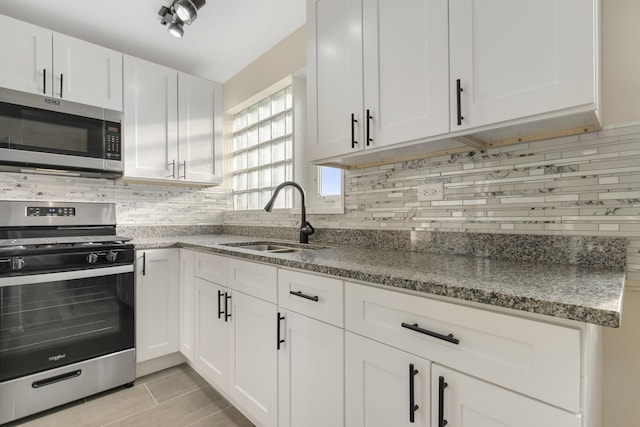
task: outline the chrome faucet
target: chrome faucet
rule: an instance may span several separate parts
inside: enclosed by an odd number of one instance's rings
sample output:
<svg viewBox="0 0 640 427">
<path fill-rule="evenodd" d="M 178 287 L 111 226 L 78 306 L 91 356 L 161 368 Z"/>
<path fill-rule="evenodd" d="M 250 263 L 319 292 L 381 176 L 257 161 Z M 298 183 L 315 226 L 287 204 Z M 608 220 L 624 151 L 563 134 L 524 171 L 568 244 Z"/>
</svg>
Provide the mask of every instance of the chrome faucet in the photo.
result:
<svg viewBox="0 0 640 427">
<path fill-rule="evenodd" d="M 308 243 L 308 236 L 314 234 L 315 230 L 311 225 L 306 219 L 305 194 L 304 189 L 300 185 L 295 182 L 291 181 L 285 181 L 278 186 L 274 191 L 271 198 L 265 206 L 264 208 L 266 212 L 271 212 L 274 203 L 277 196 L 279 192 L 283 187 L 290 186 L 294 187 L 298 189 L 301 195 L 301 218 L 300 235 L 299 239 L 300 243 Z"/>
</svg>

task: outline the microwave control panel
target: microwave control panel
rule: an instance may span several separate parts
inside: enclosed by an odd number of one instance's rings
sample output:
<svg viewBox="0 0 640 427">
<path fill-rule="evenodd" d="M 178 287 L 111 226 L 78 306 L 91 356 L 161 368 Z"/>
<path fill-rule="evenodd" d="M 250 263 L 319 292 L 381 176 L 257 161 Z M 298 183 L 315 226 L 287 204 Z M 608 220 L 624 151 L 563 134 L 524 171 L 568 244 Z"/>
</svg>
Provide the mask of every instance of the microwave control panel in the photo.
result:
<svg viewBox="0 0 640 427">
<path fill-rule="evenodd" d="M 105 124 L 105 158 L 108 160 L 122 160 L 121 151 L 121 123 L 107 122 Z"/>
</svg>

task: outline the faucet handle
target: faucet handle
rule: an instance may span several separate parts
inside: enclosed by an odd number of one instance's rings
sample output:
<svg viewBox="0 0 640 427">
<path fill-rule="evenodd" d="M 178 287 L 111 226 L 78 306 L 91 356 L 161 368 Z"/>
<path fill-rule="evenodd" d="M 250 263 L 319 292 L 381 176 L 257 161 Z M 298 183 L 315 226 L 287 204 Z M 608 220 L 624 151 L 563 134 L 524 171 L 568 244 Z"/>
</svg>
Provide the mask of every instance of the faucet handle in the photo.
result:
<svg viewBox="0 0 640 427">
<path fill-rule="evenodd" d="M 302 233 L 308 236 L 314 234 L 315 230 L 313 226 L 307 221 L 301 228 L 301 233 Z"/>
</svg>

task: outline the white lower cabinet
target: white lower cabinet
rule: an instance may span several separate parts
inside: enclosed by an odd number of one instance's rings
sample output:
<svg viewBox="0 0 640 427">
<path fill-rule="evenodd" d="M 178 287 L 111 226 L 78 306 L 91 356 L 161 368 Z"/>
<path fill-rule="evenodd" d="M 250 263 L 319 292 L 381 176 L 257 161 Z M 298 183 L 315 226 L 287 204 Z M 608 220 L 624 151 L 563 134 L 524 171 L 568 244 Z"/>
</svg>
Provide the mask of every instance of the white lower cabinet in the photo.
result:
<svg viewBox="0 0 640 427">
<path fill-rule="evenodd" d="M 532 319 L 470 307 L 368 285 L 349 283 L 326 276 L 197 251 L 181 253 L 182 268 L 194 267 L 183 275 L 181 310 L 193 309 L 193 324 L 189 315 L 181 316 L 183 329 L 193 327 L 193 349 L 192 366 L 255 424 L 262 427 L 387 427 L 391 426 L 458 427 L 601 427 L 601 394 L 598 389 L 601 374 L 600 329 L 576 322 Z M 158 263 L 151 277 L 167 280 L 169 268 L 167 263 Z M 161 297 L 156 305 L 143 301 L 140 309 L 167 307 Z M 181 349 L 188 352 L 189 333 L 181 334 Z M 166 319 L 154 318 L 162 333 Z M 149 276 L 141 281 L 144 293 Z M 189 294 L 189 275 L 192 279 L 192 290 Z"/>
<path fill-rule="evenodd" d="M 195 277 L 194 282 L 194 310 L 195 314 L 194 323 L 194 349 L 193 366 L 209 383 L 221 389 L 226 389 L 228 373 L 227 362 L 228 321 L 225 317 L 224 307 L 227 289 L 220 285 Z"/>
<path fill-rule="evenodd" d="M 580 416 L 540 402 L 461 373 L 433 363 L 432 368 L 432 385 L 433 407 L 432 426 L 483 427 L 580 427 L 582 421 Z"/>
<path fill-rule="evenodd" d="M 345 379 L 346 399 L 346 426 L 351 427 L 400 427 L 405 426 L 430 427 L 430 361 L 346 331 L 346 375 Z"/>
<path fill-rule="evenodd" d="M 281 331 L 283 341 L 280 346 L 278 358 L 279 371 L 279 427 L 295 427 L 299 426 L 310 427 L 337 427 L 344 426 L 344 394 L 343 390 L 344 376 L 344 330 L 328 324 L 291 311 L 283 311 Z"/>
<path fill-rule="evenodd" d="M 227 386 L 227 392 L 234 402 L 247 412 L 264 427 L 278 427 L 278 416 L 277 412 L 278 400 L 278 385 L 277 368 L 278 364 L 277 341 L 277 328 L 278 312 L 275 304 L 250 296 L 241 292 L 234 291 L 231 296 L 231 315 L 228 339 L 228 352 L 229 374 Z"/>
<path fill-rule="evenodd" d="M 136 362 L 141 362 L 179 351 L 180 300 L 179 249 L 154 249 L 152 250 L 137 251 L 136 301 Z"/>
</svg>

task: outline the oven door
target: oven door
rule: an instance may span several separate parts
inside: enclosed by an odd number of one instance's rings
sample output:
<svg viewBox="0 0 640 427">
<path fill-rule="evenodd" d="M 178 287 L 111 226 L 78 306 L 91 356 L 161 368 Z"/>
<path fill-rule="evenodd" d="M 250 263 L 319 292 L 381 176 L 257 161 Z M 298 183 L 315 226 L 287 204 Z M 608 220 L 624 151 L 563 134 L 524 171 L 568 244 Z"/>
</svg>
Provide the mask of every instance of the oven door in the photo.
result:
<svg viewBox="0 0 640 427">
<path fill-rule="evenodd" d="M 42 274 L 7 277 L 0 277 L 0 382 L 51 369 L 134 347 L 134 274 L 133 265 L 127 265 Z"/>
</svg>

